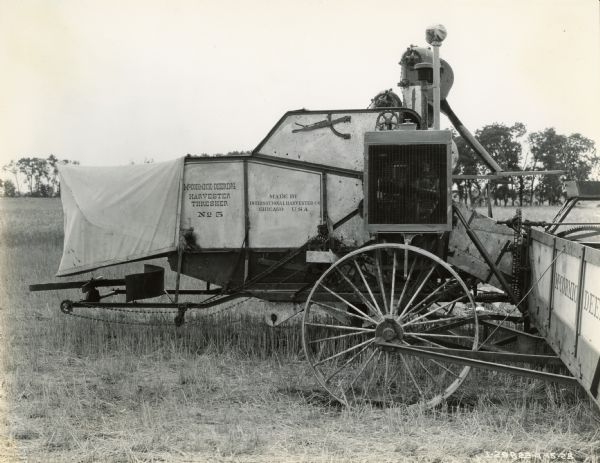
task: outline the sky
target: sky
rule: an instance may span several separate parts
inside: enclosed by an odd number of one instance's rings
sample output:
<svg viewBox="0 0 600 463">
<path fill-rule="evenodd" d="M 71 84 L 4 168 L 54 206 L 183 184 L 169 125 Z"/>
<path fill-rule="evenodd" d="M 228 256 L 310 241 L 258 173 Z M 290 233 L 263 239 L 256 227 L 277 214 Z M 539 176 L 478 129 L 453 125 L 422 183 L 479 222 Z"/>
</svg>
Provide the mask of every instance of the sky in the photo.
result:
<svg viewBox="0 0 600 463">
<path fill-rule="evenodd" d="M 265 0 L 0 0 L 0 166 L 24 156 L 46 157 L 51 154 L 87 165 L 119 165 L 151 159 L 158 162 L 189 154 L 214 153 L 253 149 L 286 111 L 297 109 L 334 109 L 365 108 L 379 91 L 391 88 L 399 92 L 400 56 L 410 44 L 425 46 L 425 29 L 432 24 L 443 23 L 449 33 L 439 53 L 454 69 L 455 81 L 447 101 L 472 132 L 486 124 L 523 122 L 530 132 L 554 126 L 560 134 L 580 133 L 594 140 L 600 151 L 600 4 L 598 0 L 431 0 L 427 2 L 346 0 L 269 1 Z"/>
</svg>

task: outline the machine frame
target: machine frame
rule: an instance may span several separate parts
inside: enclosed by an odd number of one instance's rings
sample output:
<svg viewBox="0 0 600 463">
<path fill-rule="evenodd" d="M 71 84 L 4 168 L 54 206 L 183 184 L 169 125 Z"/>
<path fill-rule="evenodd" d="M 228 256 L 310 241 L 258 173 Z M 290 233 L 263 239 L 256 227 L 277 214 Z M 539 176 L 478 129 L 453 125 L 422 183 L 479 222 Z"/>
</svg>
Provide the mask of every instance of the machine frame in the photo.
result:
<svg viewBox="0 0 600 463">
<path fill-rule="evenodd" d="M 186 312 L 249 297 L 303 305 L 302 336 L 305 355 L 322 387 L 342 404 L 403 402 L 417 407 L 439 405 L 460 387 L 473 367 L 582 386 L 599 407 L 600 365 L 600 248 L 573 239 L 596 235 L 595 224 L 580 224 L 586 233 L 577 235 L 557 231 L 581 195 L 570 198 L 552 223 L 523 221 L 519 212 L 511 221 L 498 222 L 451 201 L 452 169 L 452 133 L 439 130 L 440 108 L 491 171 L 487 179 L 536 174 L 541 172 L 505 172 L 461 123 L 445 100 L 454 77 L 450 66 L 442 60 L 442 80 L 438 52 L 446 30 L 438 29 L 431 34 L 433 51 L 411 46 L 402 58 L 402 87 L 407 107 L 394 106 L 401 99 L 387 92 L 367 110 L 290 111 L 284 115 L 250 155 L 213 158 L 187 156 L 182 168 L 177 215 L 177 250 L 150 256 L 166 256 L 176 276 L 175 289 L 164 289 L 164 269 L 147 265 L 143 273 L 112 280 L 95 279 L 30 285 L 31 291 L 79 288 L 85 296 L 79 301 L 63 300 L 60 310 L 74 316 L 78 309 L 175 309 L 174 324 L 184 324 Z M 371 147 L 398 147 L 391 155 L 399 159 L 419 159 L 420 147 L 441 147 L 445 150 L 435 179 L 445 188 L 416 188 L 415 199 L 404 202 L 416 221 L 372 223 L 371 204 L 383 196 L 391 204 L 411 187 L 404 177 L 369 170 Z M 187 185 L 235 185 L 235 192 L 222 194 L 219 201 L 201 201 L 185 195 Z M 180 289 L 181 274 L 207 282 L 205 289 Z M 512 303 L 513 310 L 491 310 L 491 303 Z M 218 240 L 209 241 L 205 235 L 212 225 L 219 233 Z M 443 222 L 427 218 L 442 207 Z M 167 295 L 169 302 L 143 300 Z M 572 374 L 543 371 L 562 367 Z M 189 297 L 204 296 L 200 301 L 181 300 Z M 384 179 L 394 185 L 383 188 Z M 600 199 L 594 193 L 586 199 Z"/>
</svg>

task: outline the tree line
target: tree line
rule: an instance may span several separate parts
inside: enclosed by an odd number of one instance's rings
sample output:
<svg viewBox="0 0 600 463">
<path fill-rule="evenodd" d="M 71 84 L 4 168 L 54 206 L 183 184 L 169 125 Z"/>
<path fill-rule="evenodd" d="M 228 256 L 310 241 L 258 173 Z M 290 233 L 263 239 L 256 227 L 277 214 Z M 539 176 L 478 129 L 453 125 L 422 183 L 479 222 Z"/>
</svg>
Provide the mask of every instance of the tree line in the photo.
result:
<svg viewBox="0 0 600 463">
<path fill-rule="evenodd" d="M 567 180 L 589 180 L 598 169 L 600 160 L 597 154 L 594 142 L 578 133 L 567 135 L 560 134 L 553 128 L 527 134 L 525 124 L 516 121 L 512 126 L 498 123 L 487 125 L 474 132 L 477 139 L 505 171 L 529 171 L 562 170 L 564 174 L 556 175 L 514 176 L 489 182 L 489 198 L 496 205 L 554 205 L 562 203 L 565 199 L 563 182 Z M 453 174 L 474 175 L 484 175 L 488 170 L 475 153 L 462 137 L 454 136 L 460 157 Z M 473 205 L 481 205 L 487 197 L 488 180 L 455 180 L 454 185 L 460 200 Z"/>
<path fill-rule="evenodd" d="M 60 195 L 60 186 L 58 168 L 59 164 L 79 164 L 79 162 L 65 159 L 59 160 L 55 155 L 51 154 L 47 158 L 33 157 L 23 157 L 15 161 L 11 161 L 2 167 L 3 171 L 10 174 L 11 178 L 4 180 L 0 179 L 0 190 L 5 197 L 17 197 L 21 196 L 30 197 L 54 197 Z"/>
</svg>

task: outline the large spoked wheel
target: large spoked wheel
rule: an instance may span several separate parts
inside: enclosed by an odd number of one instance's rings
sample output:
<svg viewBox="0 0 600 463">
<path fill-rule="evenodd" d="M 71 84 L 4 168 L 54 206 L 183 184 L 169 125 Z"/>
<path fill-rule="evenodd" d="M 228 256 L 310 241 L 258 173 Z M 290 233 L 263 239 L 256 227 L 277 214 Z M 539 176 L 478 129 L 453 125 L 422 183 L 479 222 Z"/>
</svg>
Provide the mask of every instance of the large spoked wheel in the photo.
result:
<svg viewBox="0 0 600 463">
<path fill-rule="evenodd" d="M 451 362 L 427 357 L 427 351 L 437 351 L 443 353 L 449 349 L 476 350 L 478 345 L 477 313 L 471 292 L 457 273 L 445 262 L 430 252 L 410 245 L 385 243 L 368 246 L 348 254 L 328 268 L 315 284 L 306 303 L 303 322 L 303 345 L 306 356 L 319 382 L 337 400 L 347 405 L 365 402 L 381 404 L 404 403 L 408 405 L 430 407 L 437 405 L 453 393 L 465 379 L 471 369 Z M 413 352 L 400 351 L 390 344 L 411 347 Z"/>
</svg>

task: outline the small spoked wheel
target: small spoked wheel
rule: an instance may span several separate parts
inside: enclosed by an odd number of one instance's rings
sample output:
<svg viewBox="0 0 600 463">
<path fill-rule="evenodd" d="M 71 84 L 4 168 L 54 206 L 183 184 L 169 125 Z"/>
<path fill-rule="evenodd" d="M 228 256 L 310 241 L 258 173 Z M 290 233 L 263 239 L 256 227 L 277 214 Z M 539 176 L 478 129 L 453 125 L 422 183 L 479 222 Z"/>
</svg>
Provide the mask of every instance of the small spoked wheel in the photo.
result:
<svg viewBox="0 0 600 463">
<path fill-rule="evenodd" d="M 456 391 L 470 371 L 470 367 L 461 366 L 446 359 L 428 357 L 428 352 L 448 353 L 448 349 L 476 350 L 478 345 L 477 315 L 472 294 L 460 276 L 444 261 L 430 252 L 410 245 L 385 243 L 368 246 L 348 254 L 330 266 L 314 285 L 306 303 L 303 322 L 303 343 L 305 354 L 319 382 L 335 399 L 347 405 L 364 402 L 384 405 L 396 403 L 428 407 L 436 406 Z M 404 351 L 394 346 L 406 346 Z"/>
<path fill-rule="evenodd" d="M 391 130 L 396 130 L 399 126 L 401 122 L 399 113 L 394 111 L 382 111 L 378 116 L 376 120 L 376 130 L 380 131 Z"/>
</svg>

